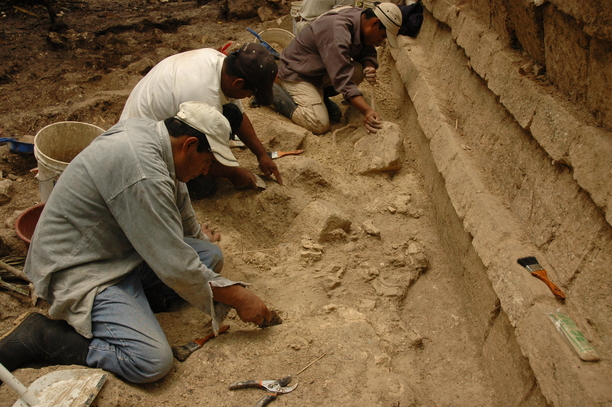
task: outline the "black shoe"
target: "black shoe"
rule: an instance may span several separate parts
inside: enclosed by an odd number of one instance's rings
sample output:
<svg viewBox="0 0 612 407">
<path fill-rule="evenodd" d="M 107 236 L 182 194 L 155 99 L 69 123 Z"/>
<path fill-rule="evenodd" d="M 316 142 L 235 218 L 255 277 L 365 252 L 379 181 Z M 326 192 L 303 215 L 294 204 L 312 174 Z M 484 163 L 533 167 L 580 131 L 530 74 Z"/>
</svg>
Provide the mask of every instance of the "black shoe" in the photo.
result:
<svg viewBox="0 0 612 407">
<path fill-rule="evenodd" d="M 209 197 L 213 196 L 217 190 L 217 183 L 215 178 L 211 176 L 207 175 L 201 175 L 187 182 L 187 186 L 188 190 L 191 200 L 198 200 Z"/>
<path fill-rule="evenodd" d="M 168 302 L 165 297 L 162 284 L 158 284 L 144 290 L 146 297 L 153 312 L 154 313 L 168 312 L 170 309 Z"/>
<path fill-rule="evenodd" d="M 293 100 L 286 90 L 279 85 L 274 83 L 273 88 L 273 102 L 272 104 L 277 111 L 277 112 L 290 119 L 293 113 L 297 107 L 297 104 Z"/>
<path fill-rule="evenodd" d="M 53 320 L 39 313 L 33 313 L 26 316 L 20 324 L 6 335 L 0 342 L 0 363 L 10 371 L 20 368 L 32 363 L 42 363 L 46 365 L 80 365 L 87 366 L 86 361 L 91 340 L 84 337 L 65 321 L 61 320 Z"/>
<path fill-rule="evenodd" d="M 342 111 L 338 104 L 326 97 L 325 96 L 323 100 L 328 112 L 330 123 L 337 123 L 341 121 L 342 117 Z"/>
</svg>

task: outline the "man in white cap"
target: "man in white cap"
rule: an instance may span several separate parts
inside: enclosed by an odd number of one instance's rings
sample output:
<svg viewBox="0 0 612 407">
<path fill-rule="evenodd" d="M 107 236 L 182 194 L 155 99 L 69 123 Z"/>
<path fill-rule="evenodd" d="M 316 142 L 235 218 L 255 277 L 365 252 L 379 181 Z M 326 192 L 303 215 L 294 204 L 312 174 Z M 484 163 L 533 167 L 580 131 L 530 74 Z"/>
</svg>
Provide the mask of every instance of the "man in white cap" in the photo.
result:
<svg viewBox="0 0 612 407">
<path fill-rule="evenodd" d="M 274 106 L 278 112 L 289 118 L 295 123 L 304 127 L 316 134 L 321 134 L 330 129 L 330 122 L 341 120 L 342 110 L 328 98 L 340 94 L 364 116 L 364 125 L 367 131 L 374 132 L 382 127 L 381 117 L 366 101 L 357 85 L 365 78 L 370 83 L 375 84 L 378 65 L 376 47 L 382 45 L 386 38 L 392 47 L 398 47 L 397 35 L 404 23 L 402 13 L 399 7 L 392 3 L 379 3 L 372 9 L 350 8 L 329 11 L 304 28 L 281 54 L 277 83 L 274 87 Z"/>
<path fill-rule="evenodd" d="M 165 376 L 173 366 L 173 355 L 169 344 L 153 312 L 145 291 L 151 286 L 163 286 L 169 294 L 177 294 L 212 317 L 213 330 L 217 331 L 230 309 L 235 308 L 242 321 L 261 324 L 270 320 L 271 313 L 263 302 L 242 284 L 220 277 L 223 257 L 210 228 L 198 223 L 184 182 L 206 172 L 215 161 L 231 167 L 238 165 L 229 147 L 230 124 L 217 109 L 200 102 L 182 103 L 176 116 L 160 121 L 136 118 L 120 122 L 97 138 L 69 164 L 57 183 L 40 217 L 30 247 L 24 271 L 35 287 L 37 296 L 48 301 L 50 318 L 38 313 L 30 314 L 11 332 L 0 340 L 0 361 L 9 371 L 31 364 L 75 364 L 101 368 L 134 383 L 153 382 Z"/>
</svg>

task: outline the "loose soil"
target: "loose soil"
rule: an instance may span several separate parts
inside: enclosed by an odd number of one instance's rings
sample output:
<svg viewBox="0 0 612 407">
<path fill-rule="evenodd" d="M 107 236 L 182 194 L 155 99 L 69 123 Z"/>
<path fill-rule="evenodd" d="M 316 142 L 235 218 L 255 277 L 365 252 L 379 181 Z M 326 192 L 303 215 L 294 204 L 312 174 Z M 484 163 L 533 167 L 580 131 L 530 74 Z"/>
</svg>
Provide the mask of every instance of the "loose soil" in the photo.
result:
<svg viewBox="0 0 612 407">
<path fill-rule="evenodd" d="M 193 202 L 201 221 L 213 225 L 222 236 L 220 244 L 226 256 L 224 276 L 250 283 L 250 288 L 282 316 L 283 324 L 263 329 L 241 322 L 233 312 L 228 319 L 229 331 L 205 344 L 184 362 L 177 362 L 169 375 L 157 383 L 135 386 L 111 374 L 92 406 L 252 406 L 264 393 L 259 390 L 227 390 L 230 383 L 251 379 L 276 379 L 293 373 L 298 388 L 274 402 L 278 406 L 454 406 L 499 406 L 481 349 L 471 335 L 469 310 L 465 306 L 462 277 L 440 238 L 430 192 L 425 189 L 416 145 L 406 136 L 402 166 L 398 171 L 358 175 L 353 158 L 353 144 L 365 135 L 359 114 L 343 105 L 346 119 L 319 137 L 296 126 L 269 108 L 251 108 L 246 100 L 244 106 L 262 142 L 271 149 L 303 148 L 305 153 L 276 160 L 286 183 L 284 187 L 267 178 L 265 191 L 241 191 L 222 181 L 215 197 Z M 24 6 L 39 18 L 11 7 L 12 3 L 1 1 L 0 56 L 0 125 L 6 138 L 33 135 L 47 124 L 66 120 L 86 122 L 107 129 L 115 123 L 133 86 L 155 63 L 172 54 L 201 47 L 219 48 L 231 40 L 234 47 L 254 39 L 246 30 L 287 24 L 288 5 L 279 4 L 274 18 L 263 25 L 260 19 L 226 20 L 220 2 L 162 2 L 94 0 L 89 2 L 61 1 L 58 9 L 69 30 L 48 32 L 49 21 L 42 7 Z M 31 170 L 38 165 L 33 155 L 14 154 L 5 146 L 0 148 L 0 168 L 3 178 L 13 181 L 0 211 L 3 220 L 4 255 L 24 258 L 27 249 L 12 229 L 17 214 L 40 201 L 38 183 Z M 336 206 L 351 222 L 350 230 L 321 243 L 294 225 L 297 216 L 315 200 Z M 211 318 L 185 303 L 176 303 L 170 312 L 157 314 L 171 344 L 180 345 L 208 334 Z M 403 111 L 406 96 L 396 90 L 401 86 L 390 73 L 393 60 L 382 46 L 376 105 L 384 119 L 394 121 L 406 129 L 413 119 Z M 0 290 L 0 333 L 8 331 L 16 317 L 26 311 L 47 310 L 40 300 L 34 307 L 29 299 L 6 290 Z M 14 373 L 25 384 L 62 367 L 24 368 Z M 247 150 L 234 150 L 241 164 L 259 174 L 255 157 Z M 0 389 L 0 407 L 11 406 L 16 397 L 4 384 Z"/>
</svg>

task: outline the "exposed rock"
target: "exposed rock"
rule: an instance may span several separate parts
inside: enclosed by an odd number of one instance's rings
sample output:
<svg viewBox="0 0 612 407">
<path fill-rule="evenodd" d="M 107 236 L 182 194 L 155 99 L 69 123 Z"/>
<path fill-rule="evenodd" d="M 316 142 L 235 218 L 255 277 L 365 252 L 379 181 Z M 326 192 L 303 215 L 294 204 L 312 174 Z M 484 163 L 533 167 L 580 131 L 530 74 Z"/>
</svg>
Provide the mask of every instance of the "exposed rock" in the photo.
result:
<svg viewBox="0 0 612 407">
<path fill-rule="evenodd" d="M 341 285 L 341 281 L 338 277 L 334 276 L 327 276 L 324 281 L 323 283 L 326 290 L 327 291 L 333 290 L 334 289 Z"/>
<path fill-rule="evenodd" d="M 423 337 L 413 329 L 409 328 L 405 330 L 405 340 L 409 348 L 413 348 L 420 349 L 424 348 Z"/>
<path fill-rule="evenodd" d="M 297 216 L 285 235 L 301 235 L 306 234 L 315 240 L 320 242 L 337 240 L 345 237 L 350 228 L 352 222 L 339 208 L 330 202 L 319 200 L 311 203 Z"/>
<path fill-rule="evenodd" d="M 266 6 L 262 6 L 257 9 L 257 13 L 260 20 L 263 22 L 271 20 L 275 18 L 275 12 L 271 8 Z"/>
<path fill-rule="evenodd" d="M 329 304 L 327 305 L 326 305 L 322 308 L 323 312 L 328 314 L 336 310 L 337 310 L 338 306 L 335 304 Z"/>
<path fill-rule="evenodd" d="M 377 280 L 372 281 L 372 285 L 377 295 L 385 297 L 394 297 L 401 298 L 404 296 L 406 288 L 405 286 L 396 285 L 392 285 L 386 282 L 384 282 L 380 279 L 375 279 Z"/>
<path fill-rule="evenodd" d="M 13 181 L 9 179 L 3 179 L 1 180 L 0 181 L 0 205 L 4 205 L 5 204 L 11 200 L 12 188 Z"/>
<path fill-rule="evenodd" d="M 268 147 L 269 151 L 290 151 L 297 150 L 303 142 L 308 132 L 302 127 L 292 123 L 288 120 L 270 121 L 266 127 L 266 132 L 260 135 L 262 138 L 262 143 Z M 258 113 L 258 109 L 254 111 Z"/>
<path fill-rule="evenodd" d="M 147 73 L 155 66 L 155 62 L 150 58 L 146 57 L 128 65 L 127 69 L 126 69 L 128 73 L 143 75 L 143 77 Z"/>
<path fill-rule="evenodd" d="M 302 240 L 302 246 L 303 250 L 300 251 L 300 258 L 308 263 L 312 263 L 321 260 L 323 252 L 323 246 L 320 245 L 314 242 L 311 239 L 307 238 Z"/>
<path fill-rule="evenodd" d="M 416 270 L 421 273 L 425 271 L 429 268 L 429 261 L 427 257 L 424 253 L 420 252 L 421 253 L 417 253 L 410 255 L 411 263 L 412 267 Z"/>
<path fill-rule="evenodd" d="M 392 267 L 398 268 L 405 267 L 406 265 L 406 259 L 404 255 L 403 254 L 399 254 L 389 258 L 389 262 Z"/>
<path fill-rule="evenodd" d="M 360 302 L 358 309 L 360 312 L 364 312 L 373 311 L 376 307 L 376 301 L 374 300 L 365 299 Z"/>
<path fill-rule="evenodd" d="M 378 269 L 374 268 L 369 268 L 365 270 L 364 271 L 364 276 L 366 281 L 368 281 L 372 280 L 380 275 L 380 271 Z"/>
<path fill-rule="evenodd" d="M 389 122 L 383 122 L 383 128 L 376 133 L 367 135 L 355 143 L 353 155 L 356 171 L 361 174 L 372 172 L 395 171 L 399 170 L 402 166 L 402 161 L 404 156 L 403 139 L 400 128 L 397 124 Z"/>
<path fill-rule="evenodd" d="M 260 7 L 265 5 L 265 0 L 227 0 L 227 17 L 230 19 L 246 19 L 253 18 L 259 16 L 257 11 Z"/>
<path fill-rule="evenodd" d="M 96 48 L 97 44 L 95 34 L 91 32 L 77 32 L 73 30 L 68 30 L 64 35 L 56 32 L 48 32 L 47 40 L 53 49 L 69 49 L 73 50 L 78 49 L 85 49 L 92 50 Z"/>
<path fill-rule="evenodd" d="M 373 221 L 369 219 L 370 220 L 367 220 L 362 223 L 362 227 L 367 234 L 374 236 L 380 237 L 380 231 L 375 225 L 374 227 Z"/>
<path fill-rule="evenodd" d="M 290 161 L 286 161 L 287 167 L 282 173 L 293 183 L 297 184 L 297 183 L 322 186 L 327 187 L 330 185 L 329 181 L 325 178 L 323 169 L 319 163 L 312 159 L 304 157 L 295 157 Z"/>
</svg>

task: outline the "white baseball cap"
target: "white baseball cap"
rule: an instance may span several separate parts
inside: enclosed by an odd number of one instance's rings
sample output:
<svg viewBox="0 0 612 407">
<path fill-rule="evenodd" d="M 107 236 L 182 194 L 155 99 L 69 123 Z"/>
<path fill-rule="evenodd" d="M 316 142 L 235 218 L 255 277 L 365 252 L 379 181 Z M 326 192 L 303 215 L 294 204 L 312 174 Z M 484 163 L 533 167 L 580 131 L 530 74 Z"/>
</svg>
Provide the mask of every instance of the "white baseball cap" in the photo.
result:
<svg viewBox="0 0 612 407">
<path fill-rule="evenodd" d="M 229 141 L 231 133 L 231 128 L 228 120 L 216 109 L 205 103 L 197 101 L 183 102 L 179 107 L 180 109 L 175 118 L 204 134 L 217 161 L 226 166 L 235 167 L 239 166 L 237 160 L 232 153 L 229 146 Z"/>
<path fill-rule="evenodd" d="M 386 29 L 387 39 L 390 45 L 395 48 L 398 47 L 398 41 L 397 37 L 399 30 L 402 25 L 402 13 L 399 7 L 393 3 L 386 2 L 375 5 L 374 14 L 379 18 Z"/>
</svg>

